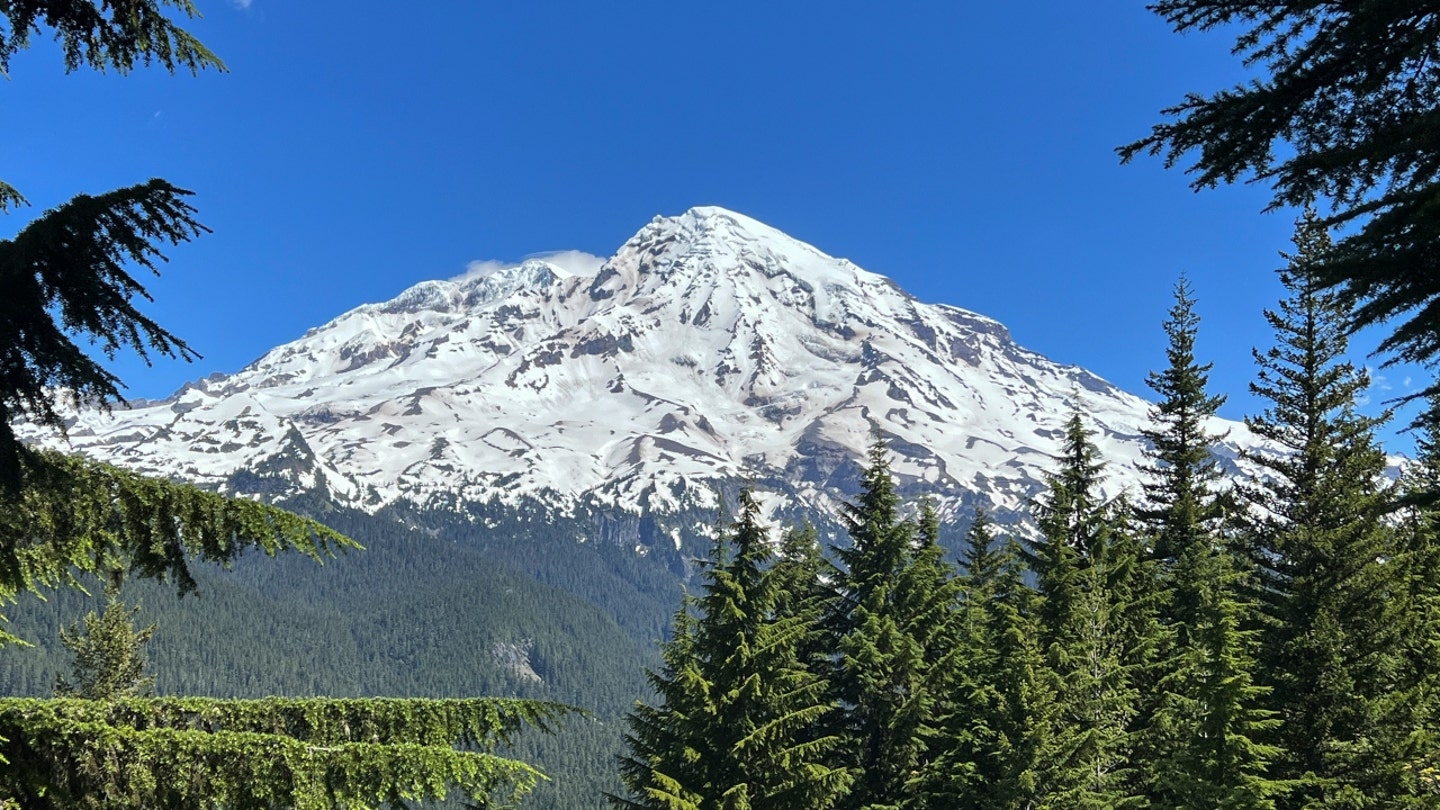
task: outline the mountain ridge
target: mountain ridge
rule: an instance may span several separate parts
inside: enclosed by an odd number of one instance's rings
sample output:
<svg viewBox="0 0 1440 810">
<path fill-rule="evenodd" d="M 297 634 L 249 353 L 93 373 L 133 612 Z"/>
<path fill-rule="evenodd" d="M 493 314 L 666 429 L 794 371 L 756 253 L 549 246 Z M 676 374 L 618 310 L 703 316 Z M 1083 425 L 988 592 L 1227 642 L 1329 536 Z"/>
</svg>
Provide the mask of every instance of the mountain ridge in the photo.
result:
<svg viewBox="0 0 1440 810">
<path fill-rule="evenodd" d="M 1041 487 L 1055 441 L 1078 396 L 1111 467 L 1110 494 L 1135 488 L 1149 404 L 1078 367 L 1062 365 L 1017 345 L 1002 323 L 954 305 L 922 303 L 889 280 L 733 211 L 701 207 L 648 222 L 591 275 L 569 271 L 540 258 L 447 281 L 422 281 L 385 302 L 362 305 L 263 355 L 242 370 L 188 385 L 169 398 L 112 412 L 80 410 L 69 417 L 72 449 L 124 466 L 245 494 L 281 497 L 321 487 L 343 505 L 373 511 L 399 503 L 438 508 L 542 498 L 567 511 L 585 502 L 633 513 L 673 513 L 715 506 L 714 482 L 750 479 L 809 508 L 833 513 L 874 434 L 890 441 L 901 486 L 936 497 L 952 517 L 967 493 L 996 513 L 1018 513 Z M 1216 419 L 1224 460 L 1255 442 L 1243 425 Z"/>
</svg>

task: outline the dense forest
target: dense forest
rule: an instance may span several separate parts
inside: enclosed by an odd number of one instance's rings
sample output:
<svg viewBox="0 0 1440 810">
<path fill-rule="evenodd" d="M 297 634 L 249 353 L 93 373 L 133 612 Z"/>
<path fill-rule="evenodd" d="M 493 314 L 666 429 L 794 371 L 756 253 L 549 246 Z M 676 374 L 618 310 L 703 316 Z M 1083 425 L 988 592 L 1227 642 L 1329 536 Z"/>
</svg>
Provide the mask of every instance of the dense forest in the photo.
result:
<svg viewBox="0 0 1440 810">
<path fill-rule="evenodd" d="M 1251 475 L 1223 481 L 1211 451 L 1207 422 L 1223 399 L 1206 391 L 1209 367 L 1194 358 L 1199 317 L 1183 280 L 1167 323 L 1167 365 L 1149 379 L 1155 392 L 1146 489 L 1133 498 L 1104 499 L 1098 490 L 1105 469 L 1078 399 L 1045 492 L 1034 503 L 1034 529 L 1007 534 L 980 514 L 970 528 L 958 568 L 945 560 L 932 507 L 897 497 L 882 436 L 877 437 L 861 492 L 846 512 L 852 543 L 826 559 L 810 533 L 791 530 L 776 547 L 749 497 L 712 551 L 699 592 L 684 603 L 651 681 L 658 697 L 632 712 L 618 808 L 716 808 L 1196 808 L 1270 809 L 1435 807 L 1440 800 L 1440 509 L 1432 495 L 1440 481 L 1440 400 L 1419 423 L 1419 453 L 1401 481 L 1390 480 L 1374 431 L 1382 421 L 1359 413 L 1366 375 L 1345 361 L 1346 309 L 1335 295 L 1319 289 L 1309 268 L 1329 248 L 1326 230 L 1309 214 L 1298 224 L 1295 252 L 1281 276 L 1288 295 L 1268 317 L 1276 345 L 1259 353 L 1255 392 L 1269 404 L 1247 424 L 1272 446 L 1245 459 Z"/>
<path fill-rule="evenodd" d="M 680 595 L 676 581 L 660 596 L 637 595 L 635 587 L 597 571 L 599 557 L 582 546 L 571 549 L 569 565 L 589 575 L 573 577 L 604 589 L 617 610 L 635 617 L 632 629 L 623 628 L 586 598 L 540 583 L 510 562 L 508 546 L 497 549 L 359 515 L 331 511 L 325 519 L 367 546 L 320 564 L 299 555 L 245 555 L 229 570 L 195 566 L 200 595 L 177 598 L 173 587 L 141 579 L 124 583 L 125 603 L 139 608 L 134 622 L 156 628 L 145 648 L 156 695 L 255 699 L 269 696 L 351 698 L 388 697 L 455 698 L 485 695 L 556 701 L 588 712 L 562 722 L 563 734 L 521 733 L 508 753 L 553 777 L 535 787 L 522 806 L 562 808 L 602 807 L 601 792 L 617 788 L 613 757 L 622 740 L 624 715 L 645 691 L 643 671 L 655 663 L 654 640 L 661 631 L 642 617 L 657 616 Z M 0 672 L 0 694 L 47 697 L 71 666 L 72 653 L 60 643 L 63 631 L 88 611 L 103 609 L 102 582 L 86 580 L 90 596 L 69 588 L 48 591 L 44 601 L 27 599 L 11 608 L 9 630 L 35 646 L 6 648 Z"/>
</svg>

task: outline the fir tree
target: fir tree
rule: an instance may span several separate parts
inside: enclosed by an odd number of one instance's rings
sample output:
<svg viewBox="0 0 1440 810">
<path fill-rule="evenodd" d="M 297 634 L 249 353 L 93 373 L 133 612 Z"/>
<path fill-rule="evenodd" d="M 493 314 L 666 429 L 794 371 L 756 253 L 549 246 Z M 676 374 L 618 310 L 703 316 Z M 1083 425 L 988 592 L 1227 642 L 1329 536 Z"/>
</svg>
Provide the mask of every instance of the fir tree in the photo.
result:
<svg viewBox="0 0 1440 810">
<path fill-rule="evenodd" d="M 551 704 L 518 700 L 300 699 L 226 700 L 206 698 L 122 698 L 107 700 L 0 698 L 0 806 L 40 810 L 114 810 L 118 808 L 292 808 L 299 810 L 393 806 L 440 800 L 456 793 L 476 800 L 500 802 L 520 796 L 541 777 L 535 768 L 492 752 L 509 744 L 524 726 L 545 727 L 570 710 Z"/>
<path fill-rule="evenodd" d="M 1038 594 L 1026 584 L 1022 548 L 1013 540 L 1007 540 L 1002 549 L 992 600 L 987 606 L 986 635 L 994 655 L 980 660 L 982 676 L 975 680 L 991 683 L 996 692 L 993 717 L 987 722 L 996 744 L 988 754 L 989 767 L 982 770 L 986 780 L 973 805 L 980 810 L 1004 810 L 1042 806 L 1049 792 L 1047 755 L 1053 750 L 1060 708 L 1040 642 Z"/>
<path fill-rule="evenodd" d="M 1213 417 L 1226 398 L 1206 391 L 1211 364 L 1198 364 L 1194 353 L 1199 321 L 1189 281 L 1182 277 L 1174 289 L 1175 302 L 1163 327 L 1167 337 L 1166 368 L 1148 375 L 1147 383 L 1159 399 L 1150 412 L 1150 425 L 1141 432 L 1149 444 L 1145 489 L 1148 503 L 1139 511 L 1154 541 L 1153 555 L 1162 560 L 1175 560 L 1195 544 L 1210 545 L 1223 509 L 1214 487 L 1221 476 L 1211 450 L 1221 437 L 1208 432 L 1206 421 Z"/>
<path fill-rule="evenodd" d="M 1054 705 L 1037 638 L 1035 592 L 1025 584 L 1019 547 L 1011 540 L 997 546 L 994 527 L 985 513 L 977 511 L 964 545 L 964 574 L 960 577 L 962 601 L 954 687 L 945 706 L 947 713 L 938 720 L 944 742 L 932 765 L 923 771 L 916 792 L 933 807 L 985 810 L 1034 806 L 1040 798 L 1036 790 L 1040 752 L 1046 747 Z"/>
<path fill-rule="evenodd" d="M 1126 661 L 1134 652 L 1125 648 L 1122 617 L 1123 602 L 1111 588 L 1134 575 L 1133 544 L 1123 541 L 1123 521 L 1116 505 L 1105 502 L 1099 490 L 1103 465 L 1078 410 L 1068 421 L 1058 468 L 1049 475 L 1049 494 L 1038 510 L 1042 537 L 1033 542 L 1028 556 L 1042 600 L 1039 609 L 1039 634 L 1047 665 L 1047 673 L 1058 704 L 1052 732 L 1036 772 L 1042 802 L 1062 807 L 1111 808 L 1134 806 L 1129 787 L 1129 726 L 1135 714 L 1136 699 Z"/>
<path fill-rule="evenodd" d="M 1364 372 L 1344 361 L 1348 321 L 1342 301 L 1319 285 L 1313 265 L 1331 249 L 1328 234 L 1313 212 L 1306 212 L 1295 233 L 1296 252 L 1279 275 L 1288 295 L 1267 318 L 1275 332 L 1276 346 L 1255 355 L 1260 370 L 1251 390 L 1269 403 L 1262 415 L 1246 420 L 1253 432 L 1284 449 L 1280 455 L 1251 454 L 1266 474 L 1245 491 L 1254 515 L 1250 532 L 1265 617 L 1260 655 L 1262 684 L 1272 689 L 1270 704 L 1279 714 L 1277 776 L 1302 782 L 1280 806 L 1396 807 L 1405 805 L 1403 737 L 1393 715 L 1401 682 L 1405 596 L 1394 535 L 1381 520 L 1392 499 L 1382 477 L 1386 461 L 1372 434 L 1381 420 L 1359 414 L 1358 399 L 1369 383 Z"/>
<path fill-rule="evenodd" d="M 774 617 L 777 622 L 793 621 L 805 629 L 799 643 L 800 660 L 817 676 L 828 680 L 832 667 L 832 638 L 824 626 L 826 606 L 832 592 L 823 580 L 828 564 L 823 555 L 814 526 L 807 523 L 800 527 L 789 528 L 783 533 L 776 561 L 767 574 L 774 587 L 776 599 Z M 834 727 L 835 717 L 830 716 L 821 721 Z"/>
<path fill-rule="evenodd" d="M 1440 491 L 1440 394 L 1429 395 L 1426 408 L 1416 420 L 1416 458 L 1406 469 L 1401 483 L 1404 494 L 1403 520 L 1399 532 L 1401 555 L 1396 562 L 1402 566 L 1407 608 L 1403 633 L 1404 664 L 1396 722 L 1409 731 L 1407 780 L 1416 793 L 1440 794 L 1440 502 L 1436 496 Z"/>
<path fill-rule="evenodd" d="M 845 764 L 857 770 L 855 786 L 840 808 L 890 808 L 923 805 L 925 798 L 916 794 L 914 779 L 933 760 L 939 745 L 934 719 L 943 712 L 942 697 L 951 682 L 946 666 L 951 661 L 957 582 L 942 559 L 933 514 L 923 511 L 917 539 L 916 526 L 901 519 L 886 447 L 878 438 L 871 448 L 859 499 L 846 509 L 853 546 L 837 551 L 845 568 L 837 574 L 828 624 L 837 631 L 835 687 L 844 712 L 843 727 L 847 742 Z"/>
<path fill-rule="evenodd" d="M 1151 426 L 1144 432 L 1152 447 L 1145 488 L 1149 504 L 1140 513 L 1148 528 L 1159 564 L 1159 658 L 1144 717 L 1139 721 L 1144 781 L 1153 807 L 1270 809 L 1281 785 L 1266 780 L 1265 773 L 1275 750 L 1259 740 L 1279 723 L 1259 705 L 1268 691 L 1252 682 L 1256 641 L 1250 601 L 1244 599 L 1240 568 L 1219 533 L 1223 506 L 1215 488 L 1219 475 L 1211 450 L 1218 438 L 1204 427 L 1224 399 L 1206 393 L 1209 365 L 1196 363 L 1194 347 L 1199 321 L 1189 285 L 1183 278 L 1175 290 L 1175 304 L 1164 326 L 1168 340 L 1166 369 L 1150 374 L 1149 383 L 1160 399 L 1151 412 Z"/>
<path fill-rule="evenodd" d="M 802 614 L 776 620 L 777 580 L 766 575 L 771 553 L 766 530 L 759 524 L 758 507 L 748 490 L 742 493 L 739 520 L 716 544 L 703 593 L 693 603 L 694 617 L 685 609 L 677 620 L 676 637 L 664 647 L 665 669 L 651 677 L 661 705 L 639 707 L 632 717 L 629 755 L 622 760 L 621 773 L 630 797 L 611 797 L 616 806 L 634 808 L 819 810 L 833 806 L 850 782 L 849 772 L 824 762 L 840 741 L 834 736 L 818 736 L 819 721 L 833 711 L 826 683 L 805 665 L 801 644 L 813 627 Z"/>
</svg>

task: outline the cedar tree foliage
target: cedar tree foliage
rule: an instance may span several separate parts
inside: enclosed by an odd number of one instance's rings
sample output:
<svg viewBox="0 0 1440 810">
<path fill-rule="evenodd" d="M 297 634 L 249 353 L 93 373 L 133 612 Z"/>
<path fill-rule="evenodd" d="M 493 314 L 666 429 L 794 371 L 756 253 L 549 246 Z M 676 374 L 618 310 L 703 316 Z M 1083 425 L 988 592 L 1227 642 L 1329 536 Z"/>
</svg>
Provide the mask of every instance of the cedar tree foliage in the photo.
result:
<svg viewBox="0 0 1440 810">
<path fill-rule="evenodd" d="M 1326 225 L 1352 224 L 1352 230 L 1315 269 L 1323 285 L 1342 288 L 1348 305 L 1358 305 L 1352 328 L 1394 320 L 1399 322 L 1381 345 L 1399 361 L 1434 362 L 1440 355 L 1440 0 L 1160 0 L 1148 6 L 1181 33 L 1219 29 L 1237 34 L 1233 52 L 1258 74 L 1252 81 L 1209 95 L 1191 94 L 1162 113 L 1173 120 L 1154 126 L 1149 136 L 1117 150 L 1124 162 L 1143 152 L 1162 157 L 1168 167 L 1185 163 L 1196 190 L 1247 178 L 1273 187 L 1272 208 L 1299 207 L 1324 198 L 1333 208 Z"/>
</svg>

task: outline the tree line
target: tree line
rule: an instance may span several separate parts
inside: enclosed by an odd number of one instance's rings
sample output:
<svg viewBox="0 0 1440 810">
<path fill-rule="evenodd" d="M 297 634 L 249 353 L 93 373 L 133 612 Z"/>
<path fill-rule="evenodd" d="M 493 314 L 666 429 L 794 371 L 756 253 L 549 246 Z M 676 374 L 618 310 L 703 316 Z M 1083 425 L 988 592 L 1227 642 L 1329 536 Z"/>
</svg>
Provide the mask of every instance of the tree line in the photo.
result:
<svg viewBox="0 0 1440 810">
<path fill-rule="evenodd" d="M 1275 346 L 1255 353 L 1259 371 L 1252 388 L 1268 405 L 1246 424 L 1271 447 L 1247 454 L 1251 474 L 1226 478 L 1216 463 L 1209 420 L 1224 400 L 1206 391 L 1210 367 L 1194 357 L 1199 321 L 1189 285 L 1181 280 L 1167 322 L 1166 366 L 1148 379 L 1160 401 L 1152 408 L 1144 490 L 1132 499 L 1101 496 L 1104 464 L 1078 403 L 1033 513 L 1034 529 L 1009 535 L 978 513 L 956 566 L 944 560 L 932 505 L 900 503 L 881 439 L 872 447 L 860 495 L 845 509 L 852 544 L 825 557 L 812 530 L 791 529 L 773 544 L 749 493 L 710 553 L 699 592 L 684 601 L 651 681 L 657 697 L 633 710 L 615 807 L 658 810 L 984 808 L 1178 808 L 1248 810 L 1435 807 L 1440 800 L 1440 648 L 1440 512 L 1428 494 L 1440 487 L 1440 399 L 1420 419 L 1417 457 L 1399 482 L 1389 482 L 1374 431 L 1384 420 L 1359 413 L 1367 375 L 1346 361 L 1347 307 L 1316 277 L 1316 262 L 1331 248 L 1324 224 L 1307 212 L 1281 276 L 1287 295 L 1268 317 Z"/>
</svg>

